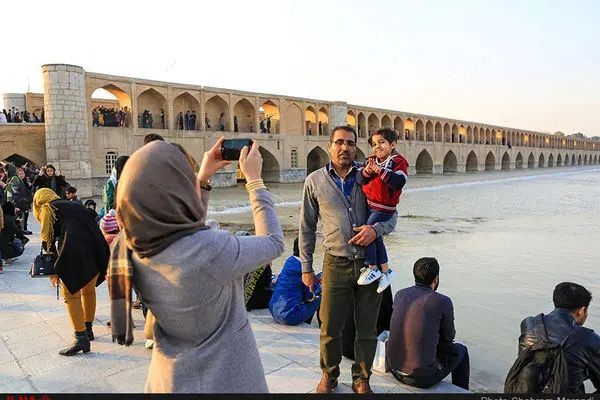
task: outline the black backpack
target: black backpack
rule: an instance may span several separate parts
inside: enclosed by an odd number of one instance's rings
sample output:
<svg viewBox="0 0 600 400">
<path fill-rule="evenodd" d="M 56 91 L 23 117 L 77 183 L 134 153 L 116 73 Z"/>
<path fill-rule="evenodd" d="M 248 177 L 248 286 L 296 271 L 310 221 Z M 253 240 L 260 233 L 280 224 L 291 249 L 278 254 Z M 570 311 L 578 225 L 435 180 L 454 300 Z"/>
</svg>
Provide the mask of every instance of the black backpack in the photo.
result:
<svg viewBox="0 0 600 400">
<path fill-rule="evenodd" d="M 578 329 L 574 329 L 560 344 L 550 343 L 543 320 L 543 313 L 535 317 L 535 335 L 539 341 L 520 354 L 509 371 L 505 383 L 504 392 L 511 394 L 546 393 L 569 393 L 569 384 L 568 369 L 566 359 L 567 340 L 571 338 Z"/>
</svg>

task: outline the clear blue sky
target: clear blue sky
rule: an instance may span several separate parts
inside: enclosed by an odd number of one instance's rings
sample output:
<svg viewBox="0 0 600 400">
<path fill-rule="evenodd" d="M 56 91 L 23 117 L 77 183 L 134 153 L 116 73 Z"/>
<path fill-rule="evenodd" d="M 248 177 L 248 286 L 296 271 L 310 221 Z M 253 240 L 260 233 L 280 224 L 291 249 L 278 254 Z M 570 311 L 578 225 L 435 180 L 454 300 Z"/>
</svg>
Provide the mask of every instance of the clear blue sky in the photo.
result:
<svg viewBox="0 0 600 400">
<path fill-rule="evenodd" d="M 80 65 L 89 71 L 144 78 L 332 100 L 543 131 L 583 132 L 589 136 L 600 135 L 599 101 L 600 91 L 600 1 L 558 1 L 536 0 L 514 1 L 356 1 L 352 0 L 240 1 L 161 1 L 125 2 L 105 0 L 99 2 L 63 1 L 25 1 L 19 4 L 18 18 L 13 11 L 2 16 L 4 44 L 0 61 L 0 92 L 24 92 L 29 80 L 31 91 L 42 91 L 41 65 L 45 63 L 68 63 Z"/>
</svg>

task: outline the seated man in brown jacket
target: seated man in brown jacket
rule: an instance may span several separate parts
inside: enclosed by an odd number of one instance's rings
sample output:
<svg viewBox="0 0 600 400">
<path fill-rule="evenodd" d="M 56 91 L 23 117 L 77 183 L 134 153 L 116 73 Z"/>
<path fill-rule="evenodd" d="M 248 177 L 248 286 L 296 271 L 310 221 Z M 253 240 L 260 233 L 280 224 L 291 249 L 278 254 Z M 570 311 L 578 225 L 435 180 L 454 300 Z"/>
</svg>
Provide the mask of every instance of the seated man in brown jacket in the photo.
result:
<svg viewBox="0 0 600 400">
<path fill-rule="evenodd" d="M 465 346 L 454 342 L 455 334 L 453 304 L 449 298 L 437 292 L 439 284 L 439 264 L 435 258 L 421 258 L 415 263 L 413 271 L 416 285 L 401 290 L 395 294 L 390 329 L 390 335 L 386 348 L 386 364 L 395 378 L 408 385 L 423 388 L 433 386 L 452 372 L 452 383 L 468 390 L 470 369 L 468 352 Z"/>
</svg>

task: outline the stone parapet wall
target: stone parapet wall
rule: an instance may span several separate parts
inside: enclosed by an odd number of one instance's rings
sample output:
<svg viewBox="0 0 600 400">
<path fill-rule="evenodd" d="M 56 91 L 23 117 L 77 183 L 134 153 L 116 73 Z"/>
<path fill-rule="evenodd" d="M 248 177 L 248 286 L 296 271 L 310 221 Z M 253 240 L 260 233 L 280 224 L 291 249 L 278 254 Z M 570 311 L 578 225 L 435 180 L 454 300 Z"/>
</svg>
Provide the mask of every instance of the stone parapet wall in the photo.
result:
<svg viewBox="0 0 600 400">
<path fill-rule="evenodd" d="M 18 154 L 29 159 L 39 165 L 46 163 L 46 154 L 45 131 L 44 124 L 39 123 L 31 124 L 11 124 L 0 124 L 0 159 L 4 159 L 13 154 Z"/>
</svg>

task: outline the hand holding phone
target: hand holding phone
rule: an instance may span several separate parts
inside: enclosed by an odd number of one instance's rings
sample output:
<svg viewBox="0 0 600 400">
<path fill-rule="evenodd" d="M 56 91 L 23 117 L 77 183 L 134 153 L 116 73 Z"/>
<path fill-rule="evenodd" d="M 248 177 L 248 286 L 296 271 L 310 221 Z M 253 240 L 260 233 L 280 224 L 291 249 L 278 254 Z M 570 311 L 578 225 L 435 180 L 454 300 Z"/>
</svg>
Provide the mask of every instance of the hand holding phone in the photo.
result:
<svg viewBox="0 0 600 400">
<path fill-rule="evenodd" d="M 223 140 L 221 147 L 221 156 L 223 160 L 235 161 L 239 160 L 241 151 L 245 146 L 252 147 L 253 141 L 250 139 L 232 139 L 228 140 Z"/>
<path fill-rule="evenodd" d="M 263 160 L 261 155 L 259 151 L 259 146 L 257 142 L 253 142 L 251 148 L 244 146 L 241 151 L 239 159 L 239 166 L 244 176 L 248 182 L 261 178 Z"/>
</svg>

